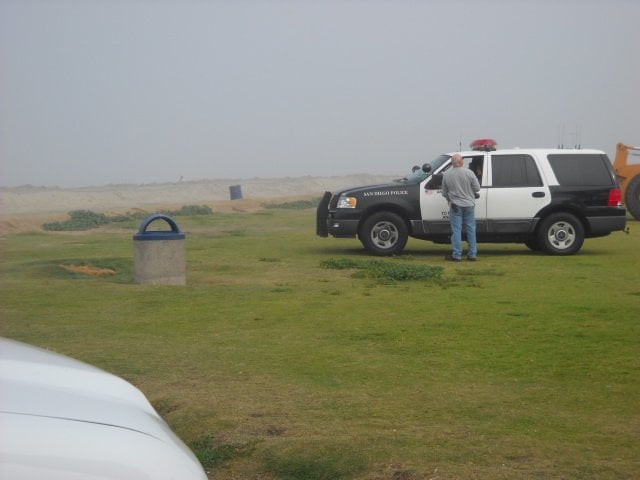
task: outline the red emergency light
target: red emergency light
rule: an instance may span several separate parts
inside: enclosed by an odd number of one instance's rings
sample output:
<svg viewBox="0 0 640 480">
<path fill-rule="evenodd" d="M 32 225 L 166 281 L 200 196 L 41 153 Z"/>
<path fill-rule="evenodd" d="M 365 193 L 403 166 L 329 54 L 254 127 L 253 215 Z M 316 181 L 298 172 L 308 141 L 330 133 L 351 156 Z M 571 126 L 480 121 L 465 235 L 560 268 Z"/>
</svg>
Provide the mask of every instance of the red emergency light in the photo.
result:
<svg viewBox="0 0 640 480">
<path fill-rule="evenodd" d="M 497 142 L 492 139 L 479 139 L 474 141 L 470 144 L 470 148 L 475 151 L 492 151 L 496 150 Z"/>
</svg>

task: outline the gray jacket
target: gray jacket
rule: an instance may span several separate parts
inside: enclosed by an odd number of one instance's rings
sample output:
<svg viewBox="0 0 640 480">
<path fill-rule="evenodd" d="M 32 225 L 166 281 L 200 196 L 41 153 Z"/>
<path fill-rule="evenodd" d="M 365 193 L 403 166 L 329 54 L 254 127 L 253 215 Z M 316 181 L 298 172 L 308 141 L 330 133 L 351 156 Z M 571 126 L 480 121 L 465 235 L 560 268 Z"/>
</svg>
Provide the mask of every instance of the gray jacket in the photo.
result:
<svg viewBox="0 0 640 480">
<path fill-rule="evenodd" d="M 444 173 L 442 184 L 442 194 L 449 203 L 457 205 L 461 207 L 475 207 L 475 194 L 480 191 L 480 186 L 477 178 L 471 170 L 463 167 L 453 167 Z"/>
</svg>

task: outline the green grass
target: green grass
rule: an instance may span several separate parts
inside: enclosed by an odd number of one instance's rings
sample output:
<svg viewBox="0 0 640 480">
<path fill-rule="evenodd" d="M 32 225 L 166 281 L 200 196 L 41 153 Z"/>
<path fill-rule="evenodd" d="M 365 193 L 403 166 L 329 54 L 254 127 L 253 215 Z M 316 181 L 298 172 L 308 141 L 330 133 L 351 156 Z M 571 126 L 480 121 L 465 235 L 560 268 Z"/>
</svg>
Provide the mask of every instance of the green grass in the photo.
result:
<svg viewBox="0 0 640 480">
<path fill-rule="evenodd" d="M 449 264 L 442 259 L 448 247 L 410 239 L 405 256 L 378 260 L 364 254 L 357 240 L 316 238 L 314 209 L 269 209 L 254 213 L 221 213 L 181 218 L 178 223 L 187 236 L 187 287 L 133 285 L 133 222 L 80 233 L 48 232 L 16 234 L 0 237 L 0 333 L 81 359 L 122 376 L 139 387 L 184 441 L 196 451 L 214 479 L 352 479 L 356 480 L 453 479 L 631 479 L 640 472 L 640 223 L 629 221 L 631 233 L 587 240 L 579 255 L 559 258 L 535 254 L 518 245 L 480 245 L 480 261 Z M 68 270 L 69 265 L 114 269 L 114 275 L 92 276 Z"/>
</svg>

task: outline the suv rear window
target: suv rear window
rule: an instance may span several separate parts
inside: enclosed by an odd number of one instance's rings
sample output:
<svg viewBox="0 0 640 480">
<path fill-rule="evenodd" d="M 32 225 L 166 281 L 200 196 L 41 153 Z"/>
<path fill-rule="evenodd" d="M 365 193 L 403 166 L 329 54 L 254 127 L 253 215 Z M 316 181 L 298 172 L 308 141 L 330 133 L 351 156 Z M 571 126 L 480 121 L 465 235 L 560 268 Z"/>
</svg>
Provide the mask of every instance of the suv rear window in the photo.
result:
<svg viewBox="0 0 640 480">
<path fill-rule="evenodd" d="M 609 186 L 613 184 L 613 178 L 611 172 L 611 165 L 607 156 L 600 154 L 550 154 L 548 157 L 549 162 L 561 186 Z"/>
<path fill-rule="evenodd" d="M 515 155 L 492 155 L 493 172 L 492 177 L 492 185 L 495 187 L 535 187 L 542 186 L 542 181 L 534 160 L 530 155 L 520 154 Z"/>
</svg>

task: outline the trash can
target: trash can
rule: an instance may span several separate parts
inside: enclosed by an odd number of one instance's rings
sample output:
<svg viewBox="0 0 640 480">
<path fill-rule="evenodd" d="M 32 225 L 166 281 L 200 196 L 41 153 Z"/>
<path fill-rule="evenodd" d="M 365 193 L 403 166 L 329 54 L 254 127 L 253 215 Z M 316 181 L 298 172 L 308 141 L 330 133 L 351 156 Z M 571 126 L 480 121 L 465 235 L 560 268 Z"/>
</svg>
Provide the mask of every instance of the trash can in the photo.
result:
<svg viewBox="0 0 640 480">
<path fill-rule="evenodd" d="M 162 214 L 152 214 L 144 219 L 137 233 L 133 236 L 134 250 L 134 282 L 138 284 L 165 285 L 186 285 L 185 233 L 181 232 L 174 219 Z M 150 224 L 160 220 L 166 222 L 171 230 L 149 230 Z"/>
<path fill-rule="evenodd" d="M 230 200 L 242 199 L 242 196 L 241 185 L 232 185 L 234 186 L 229 186 L 230 196 Z"/>
</svg>

